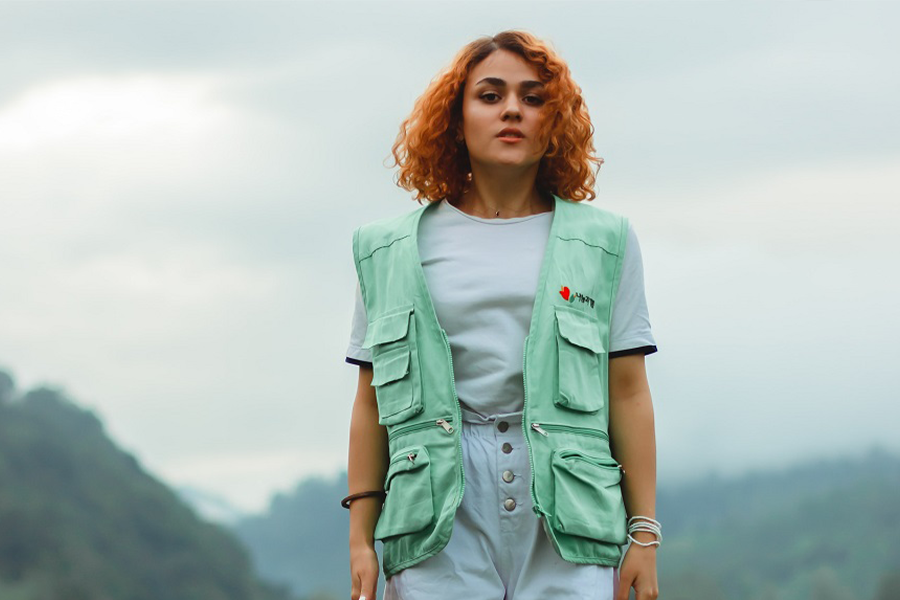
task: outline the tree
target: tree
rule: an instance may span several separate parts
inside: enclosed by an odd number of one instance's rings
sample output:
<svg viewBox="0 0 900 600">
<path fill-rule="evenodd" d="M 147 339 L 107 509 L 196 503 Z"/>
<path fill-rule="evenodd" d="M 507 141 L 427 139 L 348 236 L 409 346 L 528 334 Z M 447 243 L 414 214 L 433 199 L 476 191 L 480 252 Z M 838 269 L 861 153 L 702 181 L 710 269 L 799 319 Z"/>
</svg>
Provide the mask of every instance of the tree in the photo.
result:
<svg viewBox="0 0 900 600">
<path fill-rule="evenodd" d="M 873 600 L 895 600 L 900 597 L 900 567 L 894 570 L 885 572 L 882 577 L 877 591 Z"/>
<path fill-rule="evenodd" d="M 853 594 L 842 583 L 834 571 L 834 570 L 828 567 L 823 567 L 814 572 L 812 579 L 812 587 L 810 595 L 810 600 L 853 600 Z"/>
<path fill-rule="evenodd" d="M 3 370 L 0 370 L 0 405 L 9 402 L 13 397 L 15 390 L 15 383 L 13 378 L 10 374 Z"/>
</svg>

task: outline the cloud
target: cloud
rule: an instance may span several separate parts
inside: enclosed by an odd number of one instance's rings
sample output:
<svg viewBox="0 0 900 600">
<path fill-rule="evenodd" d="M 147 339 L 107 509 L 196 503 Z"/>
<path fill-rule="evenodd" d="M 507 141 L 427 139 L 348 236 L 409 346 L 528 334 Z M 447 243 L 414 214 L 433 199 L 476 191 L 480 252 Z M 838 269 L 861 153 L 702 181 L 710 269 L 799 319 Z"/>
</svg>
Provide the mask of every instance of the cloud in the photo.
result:
<svg viewBox="0 0 900 600">
<path fill-rule="evenodd" d="M 0 359 L 11 366 L 22 386 L 42 381 L 62 382 L 73 397 L 101 412 L 114 436 L 165 477 L 213 489 L 247 506 L 258 506 L 269 490 L 286 489 L 300 474 L 325 472 L 344 463 L 356 369 L 343 363 L 355 287 L 349 236 L 358 224 L 416 208 L 383 165 L 401 121 L 432 77 L 467 40 L 519 25 L 554 41 L 586 92 L 604 163 L 596 203 L 631 217 L 642 242 L 651 319 L 661 350 L 648 361 L 658 412 L 662 476 L 685 464 L 692 470 L 764 461 L 808 451 L 852 447 L 892 436 L 885 349 L 899 324 L 889 301 L 899 296 L 894 264 L 898 224 L 897 81 L 887 76 L 898 45 L 886 28 L 898 10 L 884 3 L 795 5 L 579 4 L 578 20 L 547 3 L 516 5 L 526 17 L 512 19 L 501 3 L 254 3 L 0 4 L 0 287 Z M 767 454 L 756 452 L 760 430 L 775 433 Z M 814 430 L 807 416 L 826 410 L 833 420 Z M 865 415 L 883 416 L 867 428 Z"/>
<path fill-rule="evenodd" d="M 262 512 L 267 506 L 271 496 L 273 482 L 282 482 L 275 487 L 285 492 L 293 487 L 293 483 L 302 476 L 324 475 L 328 476 L 345 467 L 331 452 L 310 450 L 305 452 L 287 449 L 280 451 L 249 451 L 243 449 L 230 453 L 226 451 L 205 455 L 194 455 L 183 460 L 160 466 L 160 473 L 170 482 L 194 486 L 208 490 L 229 489 L 229 500 L 242 510 L 249 512 Z"/>
<path fill-rule="evenodd" d="M 839 247 L 841 254 L 865 254 L 875 261 L 880 260 L 878 252 L 897 250 L 897 238 L 892 234 L 900 225 L 900 206 L 896 201 L 900 185 L 900 154 L 871 159 L 849 156 L 844 159 L 820 163 L 802 160 L 725 179 L 707 177 L 688 189 L 675 187 L 665 196 L 640 194 L 607 205 L 629 214 L 644 225 L 648 237 L 659 241 L 664 239 L 686 247 L 704 248 L 730 246 L 742 246 L 752 248 L 770 257 L 801 255 L 807 258 L 823 258 L 822 253 Z"/>
<path fill-rule="evenodd" d="M 207 102 L 205 96 L 209 95 L 210 83 L 196 77 L 186 78 L 133 74 L 123 78 L 86 77 L 45 82 L 29 89 L 4 106 L 0 114 L 0 153 L 40 152 L 64 146 L 104 146 L 128 144 L 130 140 L 140 139 L 142 145 L 156 145 L 174 134 L 178 143 L 186 143 L 222 125 L 230 117 L 225 107 Z"/>
</svg>

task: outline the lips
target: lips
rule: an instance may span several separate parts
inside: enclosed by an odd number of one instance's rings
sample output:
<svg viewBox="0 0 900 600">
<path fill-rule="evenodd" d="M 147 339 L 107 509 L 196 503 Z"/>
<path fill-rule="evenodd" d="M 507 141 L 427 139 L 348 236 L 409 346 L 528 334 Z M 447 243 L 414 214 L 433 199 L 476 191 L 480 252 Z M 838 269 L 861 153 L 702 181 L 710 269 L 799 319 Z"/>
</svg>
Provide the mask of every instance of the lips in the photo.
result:
<svg viewBox="0 0 900 600">
<path fill-rule="evenodd" d="M 515 128 L 505 128 L 498 133 L 497 137 L 514 137 L 525 138 L 521 131 Z"/>
</svg>

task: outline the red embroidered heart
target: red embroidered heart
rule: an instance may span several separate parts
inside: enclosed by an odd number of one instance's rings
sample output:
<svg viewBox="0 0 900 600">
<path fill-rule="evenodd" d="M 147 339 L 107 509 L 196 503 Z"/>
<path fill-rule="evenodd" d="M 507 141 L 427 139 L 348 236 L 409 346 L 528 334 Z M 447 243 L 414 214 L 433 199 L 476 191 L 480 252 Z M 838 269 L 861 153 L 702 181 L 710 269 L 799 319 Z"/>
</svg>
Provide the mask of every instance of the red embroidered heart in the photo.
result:
<svg viewBox="0 0 900 600">
<path fill-rule="evenodd" d="M 566 286 L 562 286 L 561 290 L 560 291 L 561 296 L 567 301 L 569 300 L 569 296 L 570 292 L 569 288 Z"/>
</svg>

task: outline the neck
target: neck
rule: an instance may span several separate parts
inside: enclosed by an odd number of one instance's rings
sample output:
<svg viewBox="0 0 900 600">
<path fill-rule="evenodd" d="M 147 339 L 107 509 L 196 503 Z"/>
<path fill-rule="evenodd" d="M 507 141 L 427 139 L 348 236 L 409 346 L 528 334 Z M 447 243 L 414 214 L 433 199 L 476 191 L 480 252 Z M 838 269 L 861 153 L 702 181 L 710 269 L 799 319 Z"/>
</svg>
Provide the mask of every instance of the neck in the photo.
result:
<svg viewBox="0 0 900 600">
<path fill-rule="evenodd" d="M 552 195 L 543 196 L 535 187 L 533 178 L 522 177 L 518 175 L 505 180 L 478 178 L 473 172 L 473 179 L 471 184 L 456 201 L 451 203 L 463 212 L 482 218 L 510 218 L 528 216 L 552 210 Z"/>
</svg>

